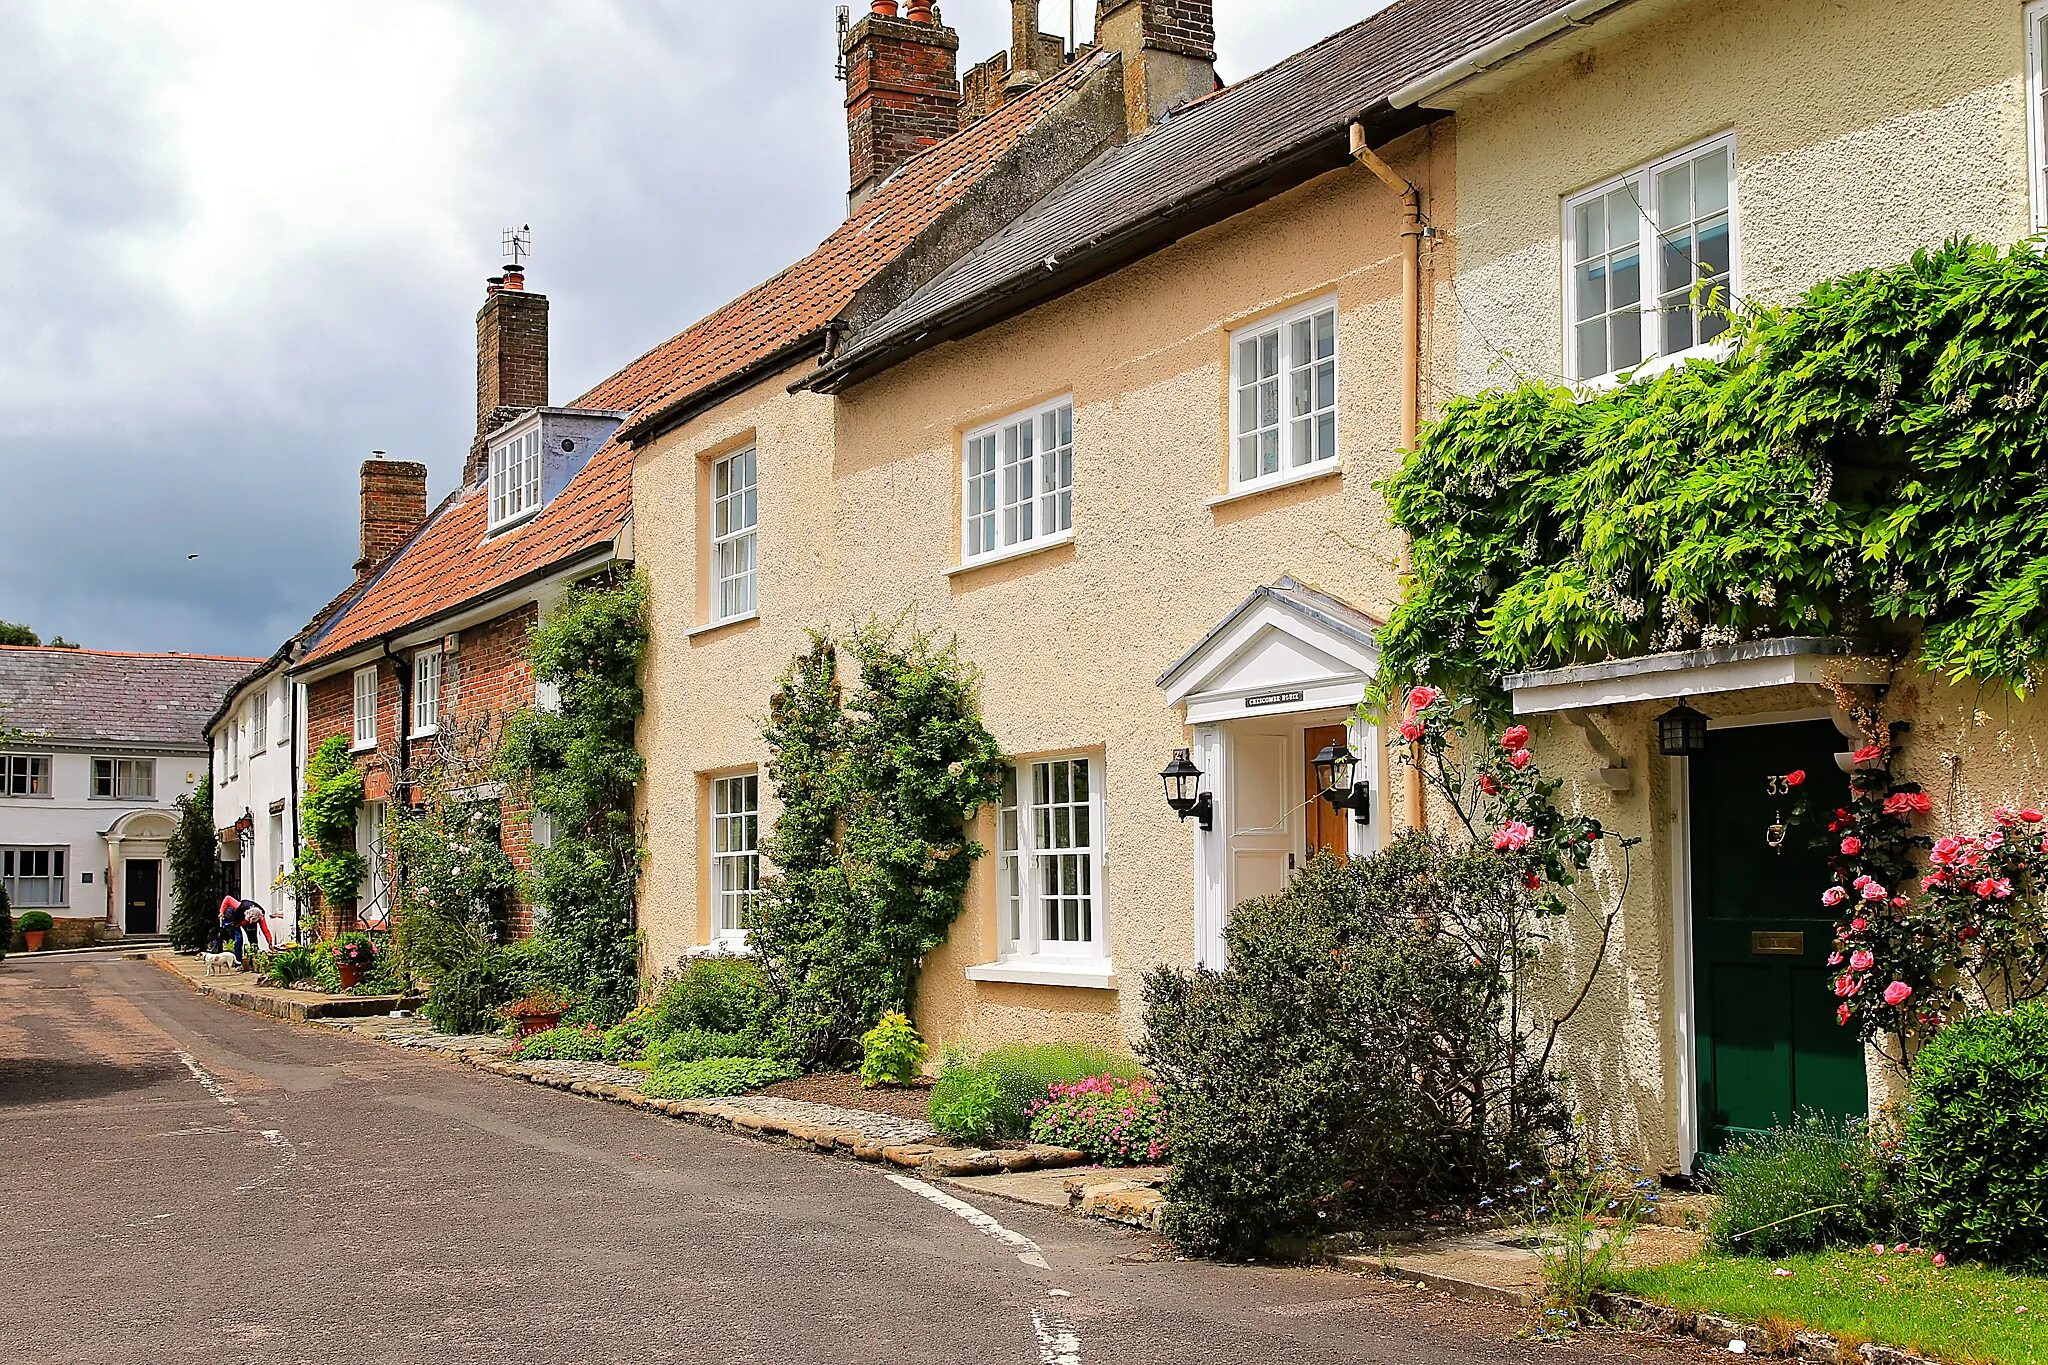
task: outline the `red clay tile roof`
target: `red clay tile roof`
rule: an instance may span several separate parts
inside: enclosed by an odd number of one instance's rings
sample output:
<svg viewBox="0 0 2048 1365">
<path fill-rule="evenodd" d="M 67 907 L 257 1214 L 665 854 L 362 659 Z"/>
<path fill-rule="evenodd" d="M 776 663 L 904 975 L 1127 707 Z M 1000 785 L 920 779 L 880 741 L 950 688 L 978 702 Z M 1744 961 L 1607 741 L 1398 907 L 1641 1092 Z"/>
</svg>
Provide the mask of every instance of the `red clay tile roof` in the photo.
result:
<svg viewBox="0 0 2048 1365">
<path fill-rule="evenodd" d="M 59 742 L 120 743 L 150 746 L 205 746 L 205 723 L 227 690 L 257 661 L 249 658 L 184 654 L 153 654 L 27 646 L 0 646 L 0 728 Z"/>
<path fill-rule="evenodd" d="M 670 406 L 814 336 L 937 216 L 960 199 L 1019 139 L 1106 59 L 1096 56 L 1075 62 L 1054 78 L 907 162 L 809 256 L 653 349 L 575 400 L 575 407 L 648 413 Z M 459 489 L 431 514 L 425 527 L 317 639 L 300 668 L 313 667 L 385 635 L 457 610 L 525 578 L 603 550 L 631 510 L 631 447 L 615 439 L 594 454 L 589 464 L 532 522 L 486 541 L 487 496 L 475 485 Z"/>
</svg>

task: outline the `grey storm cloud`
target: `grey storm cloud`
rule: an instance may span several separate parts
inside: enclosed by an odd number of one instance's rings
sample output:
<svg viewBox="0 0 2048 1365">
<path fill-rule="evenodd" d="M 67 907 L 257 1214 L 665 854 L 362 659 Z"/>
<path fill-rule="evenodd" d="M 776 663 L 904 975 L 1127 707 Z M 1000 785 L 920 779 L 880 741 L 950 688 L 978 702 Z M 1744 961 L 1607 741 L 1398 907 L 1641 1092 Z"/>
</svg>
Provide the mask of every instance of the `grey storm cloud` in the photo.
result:
<svg viewBox="0 0 2048 1365">
<path fill-rule="evenodd" d="M 318 6 L 259 0 L 17 0 L 0 8 L 0 462 L 0 617 L 99 647 L 265 655 L 347 580 L 356 551 L 356 467 L 372 448 L 428 463 L 434 501 L 454 485 L 474 419 L 473 318 L 504 227 L 533 224 L 530 284 L 552 297 L 554 397 L 562 402 L 812 248 L 844 214 L 843 95 L 833 77 L 833 4 L 823 1 L 417 0 Z M 1244 76 L 1382 6 L 1385 0 L 1218 0 L 1220 68 Z M 1008 41 L 1006 0 L 954 0 L 941 8 L 971 62 Z M 1043 25 L 1064 31 L 1069 6 L 1044 0 Z M 1084 38 L 1094 0 L 1077 0 Z"/>
</svg>

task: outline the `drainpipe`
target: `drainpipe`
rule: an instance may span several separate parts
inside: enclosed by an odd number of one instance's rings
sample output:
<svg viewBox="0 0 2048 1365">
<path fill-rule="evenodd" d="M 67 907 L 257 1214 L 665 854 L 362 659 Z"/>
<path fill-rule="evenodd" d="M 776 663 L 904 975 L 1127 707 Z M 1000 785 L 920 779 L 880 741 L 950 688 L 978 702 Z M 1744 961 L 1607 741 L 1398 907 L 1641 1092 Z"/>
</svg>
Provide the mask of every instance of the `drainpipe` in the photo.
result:
<svg viewBox="0 0 2048 1365">
<path fill-rule="evenodd" d="M 1371 149 L 1363 123 L 1354 121 L 1349 127 L 1350 155 L 1398 196 L 1402 207 L 1401 308 L 1401 340 L 1398 380 L 1401 404 L 1401 451 L 1411 450 L 1416 443 L 1420 410 L 1420 247 L 1424 232 L 1419 190 Z M 1419 747 L 1411 745 L 1412 779 L 1405 783 L 1405 814 L 1408 827 L 1419 832 L 1425 828 L 1426 816 Z M 1404 578 L 1411 569 L 1411 556 L 1404 540 L 1399 567 Z"/>
</svg>

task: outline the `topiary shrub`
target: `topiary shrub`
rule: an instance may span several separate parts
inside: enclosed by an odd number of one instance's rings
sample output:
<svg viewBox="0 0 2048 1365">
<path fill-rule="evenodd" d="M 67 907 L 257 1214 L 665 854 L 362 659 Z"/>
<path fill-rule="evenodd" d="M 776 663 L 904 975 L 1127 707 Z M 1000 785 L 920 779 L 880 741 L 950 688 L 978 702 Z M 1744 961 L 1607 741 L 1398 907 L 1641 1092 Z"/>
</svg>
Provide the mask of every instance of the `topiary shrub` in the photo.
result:
<svg viewBox="0 0 2048 1365">
<path fill-rule="evenodd" d="M 1906 1200 L 1917 1213 L 1925 1241 L 1951 1256 L 1962 1254 L 2023 1269 L 2048 1269 L 2048 1002 L 2034 1002 L 2008 1012 L 1961 1019 L 1940 1032 L 1918 1053 L 1904 1142 Z"/>
<path fill-rule="evenodd" d="M 1809 1112 L 1799 1115 L 1792 1124 L 1739 1138 L 1703 1164 L 1710 1187 L 1720 1199 L 1708 1228 L 1711 1245 L 1726 1253 L 1776 1257 L 1879 1238 L 1888 1241 L 1897 1224 L 1885 1159 L 1866 1125 Z"/>
<path fill-rule="evenodd" d="M 1322 855 L 1309 863 L 1285 892 L 1239 905 L 1226 932 L 1230 963 L 1225 971 L 1157 969 L 1145 981 L 1147 1035 L 1142 1051 L 1166 1104 L 1166 1138 L 1176 1169 L 1167 1185 L 1169 1234 L 1192 1251 L 1255 1256 L 1275 1234 L 1367 1222 L 1473 1200 L 1504 1185 L 1512 1161 L 1533 1172 L 1569 1128 L 1554 1088 L 1505 1023 L 1510 1000 L 1481 959 L 1495 953 L 1467 942 L 1513 926 L 1521 875 L 1496 854 L 1410 834 L 1376 857 L 1346 862 Z"/>
<path fill-rule="evenodd" d="M 862 1037 L 862 1061 L 860 1073 L 862 1086 L 906 1085 L 919 1075 L 927 1056 L 927 1046 L 907 1016 L 898 1010 L 888 1013 Z"/>
<path fill-rule="evenodd" d="M 798 1075 L 795 1069 L 779 1061 L 753 1057 L 715 1057 L 654 1069 L 641 1088 L 641 1093 L 653 1098 L 670 1099 L 692 1099 L 742 1094 Z"/>
<path fill-rule="evenodd" d="M 55 920 L 48 912 L 41 910 L 28 910 L 21 914 L 16 921 L 15 927 L 23 933 L 36 932 L 48 933 L 54 926 Z"/>
</svg>

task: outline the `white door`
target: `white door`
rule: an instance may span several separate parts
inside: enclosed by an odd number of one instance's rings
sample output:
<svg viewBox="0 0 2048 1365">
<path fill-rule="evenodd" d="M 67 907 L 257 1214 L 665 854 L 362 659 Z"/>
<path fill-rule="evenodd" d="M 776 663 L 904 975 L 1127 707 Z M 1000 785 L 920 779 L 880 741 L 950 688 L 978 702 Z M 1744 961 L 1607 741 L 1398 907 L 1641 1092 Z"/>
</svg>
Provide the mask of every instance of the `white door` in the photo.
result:
<svg viewBox="0 0 2048 1365">
<path fill-rule="evenodd" d="M 1228 871 L 1227 898 L 1231 907 L 1253 897 L 1277 893 L 1285 888 L 1290 878 L 1300 843 L 1299 812 L 1301 781 L 1296 769 L 1299 724 L 1290 718 L 1266 720 L 1244 720 L 1225 727 L 1229 753 L 1225 768 L 1228 791 L 1224 805 Z"/>
</svg>

